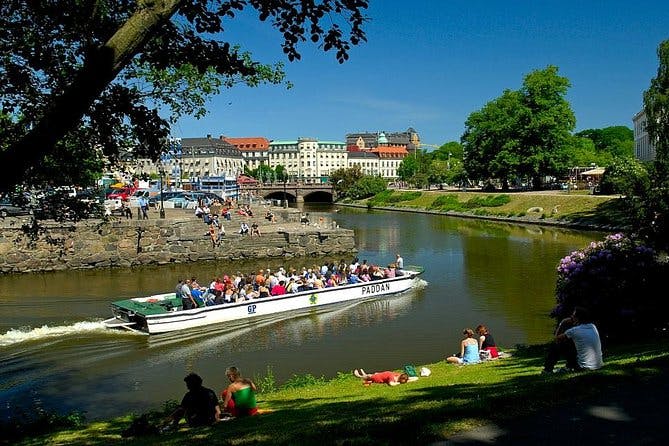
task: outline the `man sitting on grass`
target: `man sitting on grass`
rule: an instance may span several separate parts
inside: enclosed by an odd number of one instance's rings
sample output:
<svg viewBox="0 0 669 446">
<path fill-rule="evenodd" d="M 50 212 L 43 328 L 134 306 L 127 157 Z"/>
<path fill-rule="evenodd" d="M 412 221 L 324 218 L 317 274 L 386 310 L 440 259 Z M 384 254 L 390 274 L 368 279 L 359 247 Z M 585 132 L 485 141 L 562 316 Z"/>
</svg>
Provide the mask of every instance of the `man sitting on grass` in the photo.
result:
<svg viewBox="0 0 669 446">
<path fill-rule="evenodd" d="M 571 371 L 594 370 L 601 368 L 603 364 L 600 336 L 596 327 L 591 321 L 590 315 L 586 309 L 581 307 L 576 307 L 571 317 L 567 318 L 560 322 L 556 331 L 555 341 L 549 347 L 542 373 L 549 374 L 553 372 L 553 368 L 561 358 L 566 359 L 566 367 L 560 371 Z"/>
</svg>

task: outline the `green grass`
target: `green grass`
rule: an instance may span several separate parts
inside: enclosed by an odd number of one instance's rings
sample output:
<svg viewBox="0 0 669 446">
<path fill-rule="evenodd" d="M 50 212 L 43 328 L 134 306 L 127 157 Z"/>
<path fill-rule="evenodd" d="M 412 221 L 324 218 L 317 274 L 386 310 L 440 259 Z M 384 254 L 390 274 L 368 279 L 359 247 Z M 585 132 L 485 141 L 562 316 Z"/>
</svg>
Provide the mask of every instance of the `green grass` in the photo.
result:
<svg viewBox="0 0 669 446">
<path fill-rule="evenodd" d="M 552 191 L 545 193 L 529 193 L 495 194 L 476 192 L 432 191 L 397 191 L 387 190 L 370 199 L 353 203 L 373 208 L 382 207 L 424 210 L 433 212 L 456 213 L 507 218 L 517 218 L 528 221 L 548 221 L 563 222 L 581 225 L 608 225 L 618 228 L 623 228 L 629 224 L 628 219 L 629 215 L 620 199 L 610 196 L 600 196 Z"/>
<path fill-rule="evenodd" d="M 174 433 L 128 440 L 122 439 L 119 433 L 130 424 L 131 416 L 121 417 L 26 440 L 19 444 L 29 445 L 56 444 L 81 445 L 139 444 L 156 445 L 249 445 L 311 445 L 426 444 L 444 439 L 456 432 L 490 422 L 498 422 L 525 415 L 544 408 L 574 400 L 589 398 L 623 386 L 635 386 L 661 376 L 665 379 L 669 362 L 669 342 L 655 339 L 652 343 L 612 348 L 605 354 L 605 367 L 598 371 L 579 374 L 540 376 L 544 346 L 515 349 L 513 357 L 471 366 L 458 366 L 441 362 L 427 365 L 433 374 L 416 382 L 394 387 L 379 385 L 365 387 L 347 371 L 332 380 L 325 381 L 309 376 L 303 379 L 292 379 L 293 387 L 259 395 L 259 407 L 267 412 L 257 417 L 222 422 L 210 428 L 182 429 Z"/>
</svg>

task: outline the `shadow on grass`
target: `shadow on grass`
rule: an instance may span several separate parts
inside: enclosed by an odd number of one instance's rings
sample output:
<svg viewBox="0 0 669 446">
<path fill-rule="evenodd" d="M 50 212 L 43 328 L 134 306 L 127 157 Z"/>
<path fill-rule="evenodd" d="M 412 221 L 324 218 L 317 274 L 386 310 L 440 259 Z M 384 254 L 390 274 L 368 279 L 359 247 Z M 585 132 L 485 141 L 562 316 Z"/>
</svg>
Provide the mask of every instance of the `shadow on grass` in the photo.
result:
<svg viewBox="0 0 669 446">
<path fill-rule="evenodd" d="M 590 226 L 609 226 L 617 228 L 629 228 L 632 224 L 630 209 L 624 199 L 615 199 L 603 202 L 599 204 L 592 210 L 582 212 L 570 213 L 567 217 L 569 221 L 577 225 Z"/>
<path fill-rule="evenodd" d="M 312 397 L 272 402 L 273 412 L 250 418 L 223 422 L 211 428 L 184 430 L 173 434 L 140 438 L 129 441 L 120 438 L 120 433 L 128 424 L 118 421 L 89 426 L 84 432 L 63 432 L 46 443 L 105 445 L 118 443 L 144 445 L 252 445 L 404 445 L 427 444 L 443 441 L 461 430 L 483 425 L 495 426 L 495 444 L 524 444 L 519 439 L 535 439 L 551 434 L 562 444 L 571 443 L 569 430 L 579 429 L 578 435 L 587 435 L 585 427 L 597 428 L 607 444 L 620 444 L 613 440 L 624 437 L 625 432 L 637 432 L 635 423 L 648 411 L 657 410 L 656 418 L 665 413 L 668 391 L 655 404 L 639 403 L 633 407 L 626 403 L 636 395 L 652 395 L 654 387 L 661 383 L 666 391 L 669 356 L 665 354 L 657 359 L 637 362 L 627 359 L 647 355 L 658 355 L 658 349 L 649 348 L 645 350 L 631 347 L 617 351 L 616 356 L 607 359 L 608 365 L 600 371 L 580 374 L 542 376 L 538 372 L 543 356 L 542 346 L 518 350 L 513 358 L 480 365 L 445 369 L 466 379 L 467 383 L 447 384 L 428 378 L 394 389 L 382 386 L 358 389 L 359 381 L 355 381 L 354 394 L 344 402 L 337 397 Z M 467 444 L 484 444 L 466 436 L 456 435 L 453 440 Z M 476 377 L 495 375 L 494 383 Z M 631 408 L 625 411 L 611 409 L 607 412 L 606 407 Z M 43 440 L 25 444 L 45 444 Z M 613 438 L 605 429 L 619 436 Z M 346 391 L 354 387 L 344 385 Z"/>
</svg>

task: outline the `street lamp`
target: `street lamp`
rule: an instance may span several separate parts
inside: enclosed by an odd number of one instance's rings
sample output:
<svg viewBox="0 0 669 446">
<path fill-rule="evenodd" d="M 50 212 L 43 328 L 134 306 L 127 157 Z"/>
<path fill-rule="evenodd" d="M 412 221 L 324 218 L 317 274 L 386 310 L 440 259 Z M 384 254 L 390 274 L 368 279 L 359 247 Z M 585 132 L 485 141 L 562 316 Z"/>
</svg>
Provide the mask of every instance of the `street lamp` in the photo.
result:
<svg viewBox="0 0 669 446">
<path fill-rule="evenodd" d="M 165 173 L 163 166 L 161 165 L 159 169 L 160 181 L 160 203 L 159 216 L 162 220 L 163 219 L 165 218 L 165 214 L 163 198 L 163 177 Z"/>
</svg>

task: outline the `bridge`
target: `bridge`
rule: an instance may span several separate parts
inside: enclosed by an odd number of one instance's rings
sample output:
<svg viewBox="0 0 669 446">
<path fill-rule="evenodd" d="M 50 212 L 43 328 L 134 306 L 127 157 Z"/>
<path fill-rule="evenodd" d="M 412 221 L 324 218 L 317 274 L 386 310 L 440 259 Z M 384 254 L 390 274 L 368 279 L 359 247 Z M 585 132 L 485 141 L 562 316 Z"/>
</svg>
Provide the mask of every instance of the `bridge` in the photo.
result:
<svg viewBox="0 0 669 446">
<path fill-rule="evenodd" d="M 328 202 L 330 203 L 334 201 L 334 189 L 332 183 L 311 183 L 293 182 L 281 183 L 277 182 L 254 185 L 240 185 L 240 198 L 245 199 L 251 197 L 267 199 L 286 200 L 290 203 L 313 202 Z"/>
</svg>

